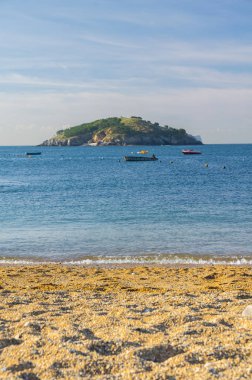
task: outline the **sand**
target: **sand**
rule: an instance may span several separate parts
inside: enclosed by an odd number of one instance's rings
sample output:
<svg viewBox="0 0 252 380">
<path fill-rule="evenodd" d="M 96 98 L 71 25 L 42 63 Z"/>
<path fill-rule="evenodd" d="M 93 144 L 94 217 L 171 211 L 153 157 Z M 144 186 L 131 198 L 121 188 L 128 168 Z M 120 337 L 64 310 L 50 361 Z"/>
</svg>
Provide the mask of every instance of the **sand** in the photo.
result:
<svg viewBox="0 0 252 380">
<path fill-rule="evenodd" d="M 135 267 L 113 268 L 69 266 L 57 264 L 53 265 L 18 266 L 0 266 L 0 379 L 25 379 L 29 380 L 44 379 L 177 379 L 252 379 L 252 320 L 242 316 L 242 312 L 248 304 L 252 304 L 252 271 L 251 267 L 213 266 L 183 268 L 161 267 Z"/>
</svg>

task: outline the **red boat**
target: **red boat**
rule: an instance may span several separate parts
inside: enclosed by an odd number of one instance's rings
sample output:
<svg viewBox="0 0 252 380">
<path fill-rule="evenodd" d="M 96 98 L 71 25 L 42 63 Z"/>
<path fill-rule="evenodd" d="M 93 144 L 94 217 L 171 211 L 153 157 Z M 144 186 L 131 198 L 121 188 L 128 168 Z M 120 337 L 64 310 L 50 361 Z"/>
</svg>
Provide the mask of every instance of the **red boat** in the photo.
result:
<svg viewBox="0 0 252 380">
<path fill-rule="evenodd" d="M 186 149 L 188 150 L 182 150 L 182 153 L 188 155 L 197 154 L 201 154 L 201 152 L 200 151 L 196 151 L 191 149 Z"/>
</svg>

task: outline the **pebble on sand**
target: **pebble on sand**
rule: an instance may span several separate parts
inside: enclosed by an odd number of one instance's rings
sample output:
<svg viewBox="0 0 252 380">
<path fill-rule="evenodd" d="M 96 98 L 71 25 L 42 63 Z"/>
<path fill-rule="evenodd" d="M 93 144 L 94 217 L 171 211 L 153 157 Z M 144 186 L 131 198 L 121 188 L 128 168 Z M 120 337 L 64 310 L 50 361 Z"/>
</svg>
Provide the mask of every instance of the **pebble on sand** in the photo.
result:
<svg viewBox="0 0 252 380">
<path fill-rule="evenodd" d="M 243 311 L 242 314 L 243 317 L 248 317 L 246 318 L 252 319 L 252 305 L 248 305 Z"/>
</svg>

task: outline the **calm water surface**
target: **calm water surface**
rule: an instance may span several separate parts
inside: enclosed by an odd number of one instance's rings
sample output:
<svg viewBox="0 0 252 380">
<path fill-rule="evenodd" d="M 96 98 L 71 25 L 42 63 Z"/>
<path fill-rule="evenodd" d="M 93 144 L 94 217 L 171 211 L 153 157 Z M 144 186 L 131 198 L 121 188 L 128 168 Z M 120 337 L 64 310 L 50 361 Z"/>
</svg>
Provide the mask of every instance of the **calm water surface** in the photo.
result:
<svg viewBox="0 0 252 380">
<path fill-rule="evenodd" d="M 145 148 L 157 155 L 160 161 L 154 162 L 124 162 L 121 157 L 146 147 L 70 147 L 62 148 L 0 147 L 0 261 L 63 261 L 81 263 L 88 263 L 93 260 L 100 262 L 225 262 L 252 262 L 252 145 L 206 145 L 199 148 L 203 154 L 196 156 L 183 156 L 181 152 L 182 147 L 166 146 Z M 39 149 L 43 155 L 30 158 L 25 157 L 25 151 L 35 151 Z"/>
</svg>

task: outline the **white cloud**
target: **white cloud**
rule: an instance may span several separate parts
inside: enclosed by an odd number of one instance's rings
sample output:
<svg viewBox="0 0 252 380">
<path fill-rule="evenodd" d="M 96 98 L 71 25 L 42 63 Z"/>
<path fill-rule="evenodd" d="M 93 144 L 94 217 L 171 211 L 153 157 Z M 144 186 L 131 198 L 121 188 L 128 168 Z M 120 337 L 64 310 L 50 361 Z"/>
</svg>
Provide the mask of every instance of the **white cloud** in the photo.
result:
<svg viewBox="0 0 252 380">
<path fill-rule="evenodd" d="M 114 36 L 109 38 L 109 37 L 99 35 L 95 34 L 84 34 L 79 36 L 79 37 L 82 41 L 86 41 L 101 45 L 106 45 L 118 48 L 118 47 L 130 49 L 133 48 L 137 48 L 141 47 L 137 44 L 126 42 L 125 39 L 118 39 L 120 38 Z"/>
<path fill-rule="evenodd" d="M 105 87 L 109 90 L 111 90 L 116 87 L 113 80 L 109 82 L 105 82 L 101 81 L 98 82 L 94 81 L 79 82 L 75 81 L 70 81 L 66 79 L 64 80 L 55 80 L 38 77 L 28 76 L 15 73 L 7 75 L 0 75 L 0 84 L 14 85 L 16 86 L 26 86 L 37 87 L 40 91 L 44 88 L 45 89 L 58 88 L 63 88 L 67 89 L 71 88 L 77 91 L 90 89 L 88 90 L 96 90 Z"/>
<path fill-rule="evenodd" d="M 231 88 L 235 87 L 240 88 L 252 88 L 252 76 L 248 73 L 234 72 L 226 70 L 222 71 L 215 69 L 206 68 L 202 67 L 190 66 L 172 66 L 168 67 L 164 67 L 164 73 L 166 70 L 166 74 L 186 81 L 192 85 L 200 86 L 201 88 L 206 86 L 214 88 Z"/>
</svg>

